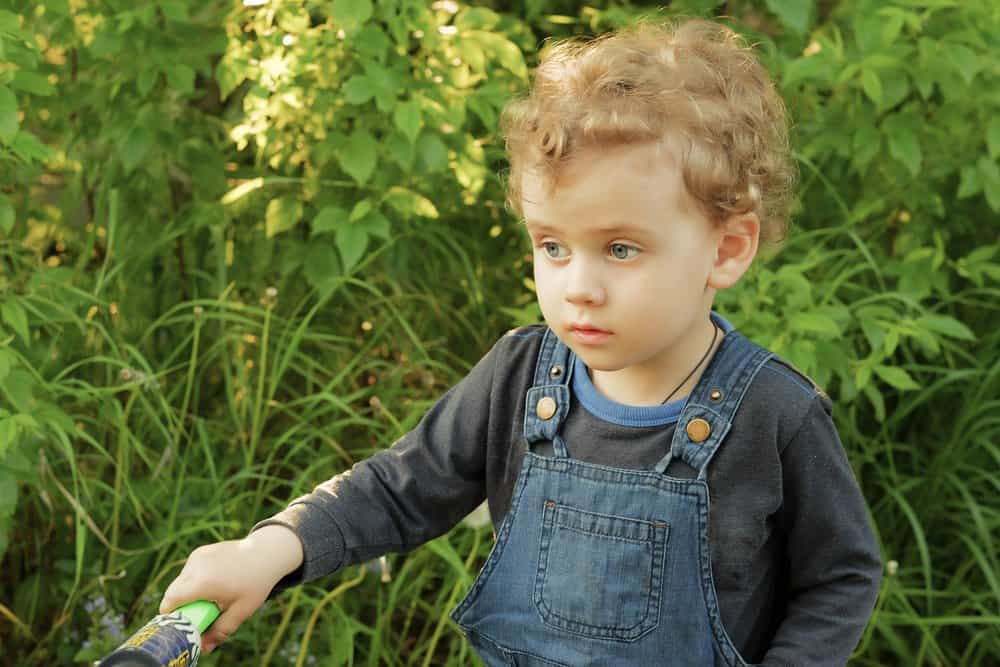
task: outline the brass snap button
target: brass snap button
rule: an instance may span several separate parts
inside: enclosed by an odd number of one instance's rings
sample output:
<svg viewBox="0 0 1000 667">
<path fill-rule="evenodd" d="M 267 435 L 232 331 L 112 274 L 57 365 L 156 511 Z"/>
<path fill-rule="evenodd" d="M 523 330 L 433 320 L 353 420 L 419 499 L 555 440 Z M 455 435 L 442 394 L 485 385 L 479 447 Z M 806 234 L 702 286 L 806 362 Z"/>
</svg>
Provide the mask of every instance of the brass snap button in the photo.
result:
<svg viewBox="0 0 1000 667">
<path fill-rule="evenodd" d="M 539 418 L 543 420 L 548 420 L 555 414 L 557 405 L 554 399 L 546 396 L 539 400 L 536 406 L 536 412 Z"/>
<path fill-rule="evenodd" d="M 715 401 L 719 401 L 722 397 L 723 395 L 721 391 L 717 390 L 712 390 L 714 391 L 711 391 L 709 396 L 711 400 Z"/>
<path fill-rule="evenodd" d="M 694 442 L 703 442 L 708 438 L 711 432 L 710 424 L 706 420 L 699 418 L 690 420 L 686 427 L 686 431 L 689 438 Z"/>
<path fill-rule="evenodd" d="M 550 373 L 550 377 L 554 379 L 558 378 L 562 375 L 563 367 L 559 365 L 556 365 L 551 368 Z"/>
</svg>

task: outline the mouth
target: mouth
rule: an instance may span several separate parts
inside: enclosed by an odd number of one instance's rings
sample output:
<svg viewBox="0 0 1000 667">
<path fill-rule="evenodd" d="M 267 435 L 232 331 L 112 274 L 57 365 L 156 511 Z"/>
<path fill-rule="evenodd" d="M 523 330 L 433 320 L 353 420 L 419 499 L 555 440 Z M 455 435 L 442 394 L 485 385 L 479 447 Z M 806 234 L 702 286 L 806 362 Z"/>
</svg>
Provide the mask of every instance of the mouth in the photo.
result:
<svg viewBox="0 0 1000 667">
<path fill-rule="evenodd" d="M 587 325 L 578 325 L 574 324 L 569 327 L 571 333 L 578 342 L 585 344 L 597 344 L 605 342 L 612 334 L 611 332 Z"/>
<path fill-rule="evenodd" d="M 610 334 L 610 331 L 587 325 L 575 324 L 571 324 L 569 328 L 571 332 L 576 332 L 596 334 L 598 333 L 603 334 Z"/>
</svg>

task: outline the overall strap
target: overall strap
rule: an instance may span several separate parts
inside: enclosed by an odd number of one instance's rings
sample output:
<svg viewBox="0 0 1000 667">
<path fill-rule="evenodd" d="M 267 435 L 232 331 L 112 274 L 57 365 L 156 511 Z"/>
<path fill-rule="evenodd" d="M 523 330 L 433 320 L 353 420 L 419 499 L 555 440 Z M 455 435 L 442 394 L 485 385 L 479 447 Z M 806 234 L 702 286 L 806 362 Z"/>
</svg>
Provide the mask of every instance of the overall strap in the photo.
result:
<svg viewBox="0 0 1000 667">
<path fill-rule="evenodd" d="M 569 456 L 564 441 L 557 435 L 562 422 L 568 413 L 570 400 L 569 384 L 574 366 L 574 354 L 569 347 L 562 343 L 549 327 L 546 327 L 537 359 L 532 388 L 527 391 L 525 409 L 524 436 L 529 448 L 534 443 L 541 440 L 549 440 L 553 442 L 555 456 L 565 458 Z"/>
<path fill-rule="evenodd" d="M 706 480 L 708 465 L 730 430 L 734 417 L 753 379 L 763 366 L 774 354 L 751 341 L 737 331 L 733 330 L 727 333 L 705 372 L 688 398 L 675 428 L 669 451 L 653 469 L 662 474 L 673 459 L 679 457 L 698 472 L 698 479 Z"/>
</svg>

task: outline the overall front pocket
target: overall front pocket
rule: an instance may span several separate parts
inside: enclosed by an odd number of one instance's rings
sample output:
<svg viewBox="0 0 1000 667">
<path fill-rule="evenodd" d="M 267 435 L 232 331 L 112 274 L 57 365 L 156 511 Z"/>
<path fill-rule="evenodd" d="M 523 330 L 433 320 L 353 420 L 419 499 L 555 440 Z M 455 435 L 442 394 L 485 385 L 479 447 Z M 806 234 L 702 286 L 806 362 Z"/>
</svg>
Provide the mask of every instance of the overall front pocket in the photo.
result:
<svg viewBox="0 0 1000 667">
<path fill-rule="evenodd" d="M 669 525 L 664 521 L 653 521 L 591 512 L 548 500 L 543 505 L 540 550 L 533 597 L 534 604 L 543 622 L 553 627 L 587 637 L 625 641 L 633 641 L 655 628 L 659 620 L 660 598 Z"/>
</svg>

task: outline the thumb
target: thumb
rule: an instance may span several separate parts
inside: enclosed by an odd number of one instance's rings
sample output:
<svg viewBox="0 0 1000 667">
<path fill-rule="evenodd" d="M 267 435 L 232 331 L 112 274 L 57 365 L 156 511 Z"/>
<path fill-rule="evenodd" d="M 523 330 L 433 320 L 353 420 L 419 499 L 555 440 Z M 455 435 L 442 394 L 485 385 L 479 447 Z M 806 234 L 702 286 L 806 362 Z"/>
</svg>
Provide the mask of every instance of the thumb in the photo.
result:
<svg viewBox="0 0 1000 667">
<path fill-rule="evenodd" d="M 236 604 L 231 608 L 223 610 L 221 614 L 202 636 L 202 649 L 205 653 L 209 653 L 232 636 L 243 622 L 252 614 L 253 609 L 248 609 L 246 605 Z"/>
</svg>

